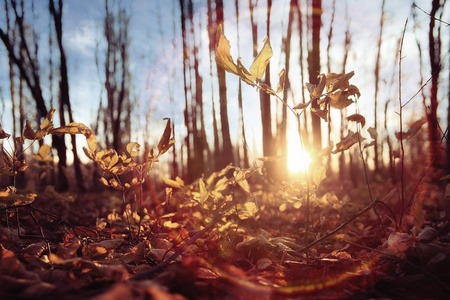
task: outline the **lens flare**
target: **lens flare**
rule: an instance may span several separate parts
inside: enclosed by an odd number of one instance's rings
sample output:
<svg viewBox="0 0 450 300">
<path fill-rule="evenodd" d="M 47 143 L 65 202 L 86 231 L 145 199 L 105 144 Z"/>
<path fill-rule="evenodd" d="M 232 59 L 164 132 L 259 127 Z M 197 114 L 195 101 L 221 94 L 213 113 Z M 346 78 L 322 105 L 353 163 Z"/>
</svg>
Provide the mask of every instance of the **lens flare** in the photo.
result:
<svg viewBox="0 0 450 300">
<path fill-rule="evenodd" d="M 308 168 L 312 160 L 310 154 L 305 150 L 293 150 L 289 149 L 288 154 L 288 170 L 293 173 L 297 173 L 306 171 Z"/>
</svg>

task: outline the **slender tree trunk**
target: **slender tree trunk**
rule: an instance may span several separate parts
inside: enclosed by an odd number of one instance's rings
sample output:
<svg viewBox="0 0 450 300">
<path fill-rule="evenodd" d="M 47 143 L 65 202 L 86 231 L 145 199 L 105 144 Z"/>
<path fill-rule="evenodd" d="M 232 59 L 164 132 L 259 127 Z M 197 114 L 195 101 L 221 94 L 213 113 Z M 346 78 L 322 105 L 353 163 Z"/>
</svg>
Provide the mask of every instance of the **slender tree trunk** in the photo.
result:
<svg viewBox="0 0 450 300">
<path fill-rule="evenodd" d="M 285 83 L 283 91 L 283 99 L 285 103 L 287 103 L 288 93 L 290 89 L 289 73 L 290 71 L 290 57 L 292 30 L 294 19 L 294 15 L 296 4 L 296 0 L 291 0 L 290 3 L 288 22 L 287 33 L 284 42 L 285 66 L 284 65 L 285 73 Z M 279 135 L 280 139 L 280 147 L 282 160 L 283 172 L 287 167 L 287 157 L 288 153 L 287 142 L 287 108 L 284 104 L 282 107 L 282 118 L 280 124 L 280 131 Z"/>
<path fill-rule="evenodd" d="M 213 15 L 215 15 L 212 6 L 214 2 L 207 0 L 207 11 L 208 25 L 209 51 L 209 64 L 210 70 L 211 88 L 211 92 L 214 91 L 213 74 L 213 60 L 212 58 L 215 52 L 215 46 L 216 41 L 215 30 L 214 31 L 215 25 L 213 19 L 214 19 Z M 221 152 L 220 141 L 217 120 L 216 116 L 215 103 L 214 93 L 212 92 L 211 95 L 212 110 L 213 124 L 214 146 L 214 154 L 212 160 L 214 163 L 214 170 L 218 170 L 220 168 Z"/>
<path fill-rule="evenodd" d="M 40 77 L 39 66 L 37 58 L 37 41 L 35 38 L 34 51 L 31 53 L 29 42 L 27 42 L 25 28 L 23 2 L 21 2 L 21 12 L 18 11 L 15 1 L 11 2 L 15 17 L 15 23 L 18 29 L 18 35 L 20 46 L 18 57 L 15 53 L 14 46 L 11 42 L 8 35 L 0 28 L 0 38 L 4 44 L 10 58 L 18 69 L 20 76 L 20 86 L 24 80 L 31 93 L 36 105 L 38 123 L 42 119 L 46 117 L 48 111 L 44 100 L 40 83 Z M 66 164 L 66 148 L 62 137 L 53 136 L 53 146 L 57 149 L 58 155 L 58 190 L 67 190 L 68 186 L 68 182 L 63 170 Z M 23 99 L 21 95 L 20 100 L 20 118 L 21 134 L 23 131 L 24 113 Z M 20 94 L 22 94 L 22 88 L 20 88 Z"/>
<path fill-rule="evenodd" d="M 379 33 L 378 44 L 378 50 L 376 58 L 375 69 L 374 71 L 375 75 L 375 83 L 374 106 L 374 126 L 376 133 L 378 128 L 378 100 L 379 78 L 380 60 L 381 54 L 382 38 L 384 19 L 384 14 L 385 0 L 383 0 L 381 10 Z M 379 144 L 376 139 L 374 147 L 374 162 L 375 172 L 379 172 L 379 148 L 378 150 Z"/>
<path fill-rule="evenodd" d="M 60 101 L 60 105 L 59 109 L 60 113 L 60 120 L 61 126 L 65 126 L 65 111 L 67 110 L 69 122 L 74 122 L 71 107 L 69 89 L 69 85 L 67 65 L 65 53 L 62 41 L 62 18 L 63 4 L 62 0 L 59 0 L 57 11 L 53 0 L 49 0 L 49 4 L 50 12 L 53 17 L 55 29 L 60 55 L 60 89 L 59 93 Z M 80 191 L 85 191 L 85 188 L 83 184 L 83 175 L 81 169 L 81 163 L 78 154 L 76 139 L 75 135 L 71 135 L 72 147 L 72 151 L 74 158 L 74 164 L 76 183 L 77 186 Z"/>
<path fill-rule="evenodd" d="M 222 161 L 220 166 L 221 168 L 225 167 L 229 163 L 234 162 L 233 151 L 230 134 L 228 116 L 227 91 L 226 83 L 225 70 L 218 65 L 217 64 L 217 68 L 219 87 L 219 101 L 220 105 L 221 127 L 223 144 L 222 145 Z M 224 25 L 223 8 L 223 0 L 215 0 L 216 8 L 216 24 L 217 28 Z"/>
<path fill-rule="evenodd" d="M 240 120 L 242 140 L 243 142 L 242 144 L 243 158 L 239 160 L 240 164 L 245 168 L 249 168 L 249 161 L 248 154 L 246 137 L 245 128 L 244 114 L 243 109 L 242 86 L 242 80 L 239 78 L 238 96 L 239 116 Z M 240 56 L 240 47 L 239 24 L 239 0 L 235 0 L 236 17 L 237 33 L 238 56 Z M 238 154 L 240 151 L 238 148 Z"/>
<path fill-rule="evenodd" d="M 264 91 L 260 90 L 260 99 L 261 117 L 262 131 L 263 153 L 264 157 L 270 157 L 276 154 L 275 144 L 274 146 L 272 131 L 272 125 L 271 118 L 272 120 L 271 106 L 270 95 Z M 268 161 L 264 163 L 269 179 L 270 178 L 276 178 L 276 161 Z M 267 37 L 270 37 L 270 16 L 272 5 L 272 0 L 267 0 L 267 10 L 266 33 Z M 271 87 L 270 72 L 270 61 L 267 65 L 264 76 L 264 83 Z"/>
<path fill-rule="evenodd" d="M 449 129 L 450 127 L 450 56 L 448 56 L 449 71 L 448 76 L 449 81 L 448 84 L 448 100 L 447 119 L 447 129 Z M 447 132 L 447 137 L 446 141 L 447 141 L 446 145 L 447 155 L 447 164 L 446 173 L 449 174 L 450 174 L 450 134 L 448 130 Z M 450 48 L 450 35 L 449 36 L 449 50 Z M 450 29 L 449 32 L 450 33 Z"/>
<path fill-rule="evenodd" d="M 186 24 L 186 16 L 184 0 L 180 0 L 181 20 L 182 34 L 183 56 L 183 75 L 185 103 L 184 117 L 184 121 L 187 133 L 185 140 L 186 148 L 187 172 L 186 177 L 189 183 L 192 179 L 191 177 L 192 171 L 192 165 L 193 165 L 191 149 L 191 141 L 190 139 L 192 135 L 191 126 L 190 127 L 191 122 L 190 120 L 191 116 L 190 111 L 188 97 L 188 91 L 189 91 L 187 79 L 188 65 L 188 55 L 187 51 L 188 47 L 186 33 L 187 35 Z"/>
<path fill-rule="evenodd" d="M 299 86 L 305 86 L 304 69 L 303 38 L 303 18 L 299 2 L 298 0 L 294 0 L 293 3 L 296 9 L 298 22 L 299 42 L 299 55 L 300 75 L 301 81 Z M 299 123 L 297 124 L 299 129 L 302 135 L 302 139 L 306 149 L 310 149 L 310 145 L 308 131 L 308 125 L 307 114 L 303 112 L 303 131 Z M 302 98 L 302 102 L 305 103 L 306 101 L 305 93 L 305 89 L 302 88 L 301 91 Z M 300 120 L 297 121 L 300 122 Z"/>
<path fill-rule="evenodd" d="M 330 55 L 331 43 L 333 35 L 333 31 L 335 15 L 336 7 L 336 0 L 333 0 L 333 7 L 331 19 L 329 32 L 328 33 L 328 42 L 326 54 L 327 54 L 327 72 L 331 74 L 331 59 Z M 328 107 L 328 128 L 327 141 L 328 146 L 331 146 L 331 130 L 332 132 L 331 123 L 331 104 L 329 104 Z M 327 163 L 327 176 L 331 175 L 332 172 L 331 167 L 331 153 L 328 154 Z"/>
<path fill-rule="evenodd" d="M 345 74 L 346 72 L 346 66 L 351 43 L 350 34 L 350 21 L 348 17 L 348 6 L 347 9 L 346 17 L 347 21 L 347 28 L 345 33 L 344 48 L 344 56 L 342 66 L 342 73 Z M 346 178 L 346 171 L 347 167 L 345 162 L 346 160 L 345 158 L 347 151 L 345 151 L 340 154 L 339 159 L 339 176 L 342 180 Z M 347 128 L 346 116 L 347 114 L 346 108 L 340 111 L 340 139 L 342 140 L 344 137 L 344 132 Z M 351 170 L 351 164 L 348 168 Z"/>
<path fill-rule="evenodd" d="M 441 51 L 440 26 L 436 29 L 436 23 L 435 16 L 440 7 L 440 0 L 432 0 L 432 8 L 430 14 L 431 16 L 429 26 L 429 36 L 428 36 L 431 73 L 432 78 L 431 81 L 430 102 L 429 107 L 427 112 L 428 128 L 429 141 L 430 145 L 429 149 L 430 159 L 432 163 L 432 167 L 439 173 L 438 171 L 441 167 L 440 140 L 439 126 L 437 117 L 438 101 L 438 96 L 437 98 L 439 74 L 441 69 L 441 63 L 440 59 Z M 436 178 L 439 177 L 436 173 Z"/>
<path fill-rule="evenodd" d="M 320 73 L 320 34 L 321 28 L 322 0 L 312 0 L 312 46 L 309 52 L 308 57 L 308 64 L 309 80 L 311 84 L 319 84 L 318 76 Z M 322 148 L 322 143 L 321 124 L 320 117 L 313 113 L 311 115 L 312 124 L 313 140 L 313 145 L 314 149 L 318 150 Z M 311 108 L 319 109 L 319 105 L 316 98 L 311 104 Z"/>
</svg>

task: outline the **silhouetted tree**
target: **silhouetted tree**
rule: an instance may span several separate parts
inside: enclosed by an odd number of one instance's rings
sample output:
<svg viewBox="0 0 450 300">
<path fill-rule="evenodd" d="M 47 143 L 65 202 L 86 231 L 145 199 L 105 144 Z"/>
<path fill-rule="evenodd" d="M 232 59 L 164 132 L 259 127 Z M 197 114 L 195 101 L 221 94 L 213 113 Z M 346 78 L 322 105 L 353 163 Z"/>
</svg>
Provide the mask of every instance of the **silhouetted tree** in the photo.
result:
<svg viewBox="0 0 450 300">
<path fill-rule="evenodd" d="M 441 47 L 440 22 L 436 29 L 436 14 L 441 7 L 439 0 L 433 0 L 430 14 L 429 31 L 428 35 L 429 53 L 432 79 L 431 80 L 430 102 L 426 113 L 428 124 L 429 146 L 430 144 L 429 150 L 430 158 L 432 162 L 432 166 L 437 170 L 441 168 L 440 137 L 439 127 L 437 115 L 438 103 L 438 86 L 439 76 L 441 69 Z M 440 177 L 436 173 L 435 177 Z"/>
<path fill-rule="evenodd" d="M 60 71 L 59 94 L 59 117 L 61 126 L 66 126 L 65 114 L 67 111 L 69 122 L 74 122 L 71 106 L 69 91 L 69 85 L 67 65 L 65 51 L 62 42 L 62 20 L 63 2 L 62 0 L 58 0 L 58 5 L 56 8 L 53 0 L 49 0 L 49 7 L 50 13 L 53 17 L 55 29 L 60 56 Z M 78 188 L 81 192 L 85 190 L 83 183 L 83 175 L 81 171 L 81 163 L 78 155 L 76 139 L 75 135 L 71 135 L 72 151 L 74 158 L 74 166 L 76 182 Z M 62 143 L 64 143 L 63 139 Z"/>
<path fill-rule="evenodd" d="M 115 3 L 116 7 L 111 9 L 108 0 L 105 1 L 104 36 L 107 43 L 104 66 L 105 76 L 105 80 L 104 84 L 107 97 L 106 107 L 103 108 L 103 120 L 106 143 L 107 147 L 115 149 L 120 153 L 125 150 L 125 146 L 130 140 L 130 133 L 131 121 L 129 117 L 129 110 L 131 109 L 130 96 L 130 89 L 129 56 L 128 49 L 130 40 L 128 35 L 130 19 L 125 9 L 120 6 L 120 3 Z"/>
<path fill-rule="evenodd" d="M 230 134 L 228 117 L 227 90 L 225 72 L 226 71 L 217 64 L 217 73 L 219 85 L 219 93 L 220 113 L 221 121 L 222 143 L 222 154 L 220 166 L 221 168 L 226 166 L 229 162 L 234 162 L 233 151 Z M 216 28 L 224 25 L 223 6 L 223 0 L 215 0 L 216 24 Z"/>
<path fill-rule="evenodd" d="M 36 117 L 38 124 L 49 113 L 42 93 L 40 73 L 39 63 L 37 57 L 38 46 L 35 34 L 33 32 L 27 39 L 27 32 L 24 17 L 24 2 L 21 0 L 20 11 L 15 0 L 10 0 L 10 5 L 14 13 L 15 19 L 14 23 L 17 25 L 17 40 L 11 39 L 7 33 L 0 29 L 0 37 L 7 51 L 10 58 L 19 71 L 20 77 L 19 83 L 20 119 L 20 124 L 24 123 L 24 119 L 22 97 L 22 82 L 25 82 L 36 104 L 37 117 Z M 62 136 L 52 136 L 52 142 L 58 154 L 58 182 L 57 187 L 59 191 L 67 190 L 69 186 L 67 178 L 63 170 L 67 167 L 66 154 L 66 147 Z M 29 41 L 31 35 L 32 42 Z M 13 45 L 12 40 L 16 41 Z"/>
<path fill-rule="evenodd" d="M 321 17 L 322 13 L 322 0 L 312 0 L 311 13 L 312 14 L 311 21 L 311 47 L 308 54 L 308 64 L 309 82 L 312 84 L 318 84 L 319 82 L 318 76 L 320 73 L 320 34 L 322 23 Z M 322 145 L 321 141 L 322 137 L 321 130 L 321 124 L 320 117 L 313 113 L 311 115 L 312 126 L 313 140 L 313 145 L 316 150 L 321 149 Z M 318 99 L 314 99 L 311 104 L 311 107 L 315 109 L 319 109 Z"/>
<path fill-rule="evenodd" d="M 379 81 L 380 61 L 381 53 L 382 39 L 384 20 L 384 14 L 385 0 L 382 3 L 379 30 L 378 45 L 378 49 L 377 53 L 374 74 L 375 72 L 375 83 L 374 106 L 374 128 L 377 132 L 378 124 L 378 97 Z M 374 162 L 375 172 L 379 172 L 379 148 L 378 150 L 379 145 L 378 141 L 375 141 L 374 150 Z"/>
</svg>

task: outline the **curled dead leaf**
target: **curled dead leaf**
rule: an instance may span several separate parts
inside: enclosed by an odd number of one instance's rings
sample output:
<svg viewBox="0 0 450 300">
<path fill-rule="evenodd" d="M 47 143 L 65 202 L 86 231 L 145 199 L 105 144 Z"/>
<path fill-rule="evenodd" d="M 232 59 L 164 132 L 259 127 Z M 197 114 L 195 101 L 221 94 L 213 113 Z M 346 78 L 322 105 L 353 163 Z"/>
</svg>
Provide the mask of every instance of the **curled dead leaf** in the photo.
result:
<svg viewBox="0 0 450 300">
<path fill-rule="evenodd" d="M 361 127 L 364 127 L 366 122 L 365 119 L 365 117 L 359 114 L 354 114 L 349 116 L 348 115 L 347 120 L 356 122 L 361 124 Z"/>
</svg>

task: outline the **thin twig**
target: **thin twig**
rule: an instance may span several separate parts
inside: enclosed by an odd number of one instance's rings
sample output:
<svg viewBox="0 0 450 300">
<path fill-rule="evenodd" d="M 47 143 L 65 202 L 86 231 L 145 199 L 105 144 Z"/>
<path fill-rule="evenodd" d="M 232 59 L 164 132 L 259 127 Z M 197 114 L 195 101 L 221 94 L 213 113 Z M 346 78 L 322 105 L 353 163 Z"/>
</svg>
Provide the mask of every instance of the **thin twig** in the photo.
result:
<svg viewBox="0 0 450 300">
<path fill-rule="evenodd" d="M 222 215 L 221 213 L 217 213 L 211 221 L 211 222 L 206 225 L 203 229 L 199 231 L 191 237 L 188 241 L 183 244 L 168 258 L 162 262 L 156 265 L 150 269 L 139 273 L 130 279 L 131 281 L 135 281 L 143 278 L 148 277 L 161 270 L 177 259 L 186 249 L 190 245 L 192 244 L 207 232 L 213 228 L 218 222 L 221 219 Z"/>
<path fill-rule="evenodd" d="M 450 292 L 450 287 L 436 276 L 425 269 L 407 260 L 403 259 L 391 254 L 386 253 L 377 249 L 372 248 L 367 246 L 356 243 L 350 241 L 344 240 L 345 242 L 354 246 L 360 247 L 367 250 L 371 251 L 376 252 L 382 255 L 390 258 L 397 261 L 406 263 L 407 264 L 419 270 L 427 275 L 438 283 L 447 290 L 449 290 Z"/>
<path fill-rule="evenodd" d="M 403 108 L 402 103 L 402 90 L 401 86 L 402 80 L 401 76 L 402 72 L 402 55 L 403 43 L 407 25 L 409 19 L 406 19 L 404 29 L 402 34 L 399 52 L 399 107 L 400 137 L 401 159 L 400 166 L 401 164 L 401 198 L 402 206 L 400 218 L 399 223 L 399 227 L 401 228 L 404 210 L 405 205 L 404 186 L 404 158 L 405 156 L 404 151 L 403 136 L 402 113 Z"/>
<path fill-rule="evenodd" d="M 438 18 L 435 18 L 437 17 L 431 15 L 427 12 L 418 6 L 414 3 L 413 2 L 413 6 L 417 8 L 423 12 L 427 15 L 431 17 L 431 18 L 447 25 L 448 26 L 450 26 L 450 24 Z"/>
<path fill-rule="evenodd" d="M 290 254 L 295 255 L 299 255 L 301 256 L 304 252 L 305 251 L 335 234 L 339 231 L 346 227 L 347 225 L 380 203 L 384 201 L 392 196 L 396 190 L 397 189 L 394 189 L 389 193 L 381 200 L 376 199 L 368 205 L 363 209 L 354 215 L 349 219 L 333 230 L 315 241 L 309 244 L 305 247 L 301 249 L 294 251 L 289 252 Z"/>
<path fill-rule="evenodd" d="M 421 87 L 407 102 L 402 105 L 402 107 L 404 107 L 409 104 L 409 102 L 413 100 L 413 98 L 419 94 L 431 80 L 433 77 L 432 75 Z"/>
</svg>

